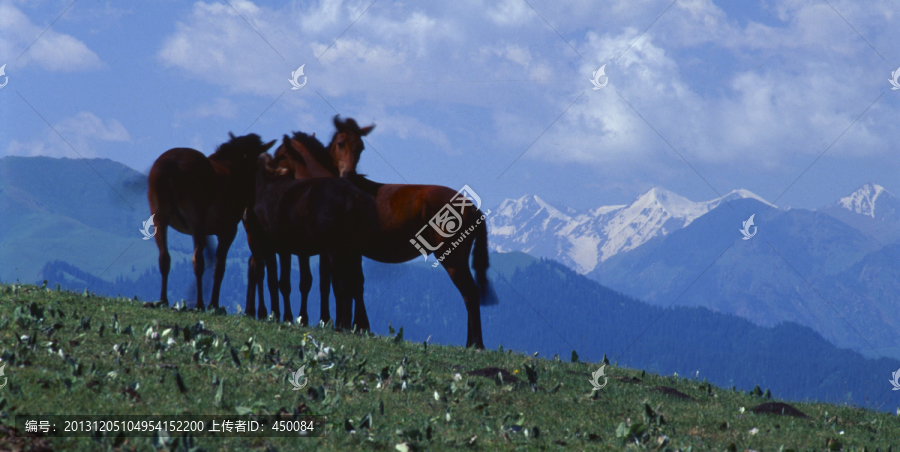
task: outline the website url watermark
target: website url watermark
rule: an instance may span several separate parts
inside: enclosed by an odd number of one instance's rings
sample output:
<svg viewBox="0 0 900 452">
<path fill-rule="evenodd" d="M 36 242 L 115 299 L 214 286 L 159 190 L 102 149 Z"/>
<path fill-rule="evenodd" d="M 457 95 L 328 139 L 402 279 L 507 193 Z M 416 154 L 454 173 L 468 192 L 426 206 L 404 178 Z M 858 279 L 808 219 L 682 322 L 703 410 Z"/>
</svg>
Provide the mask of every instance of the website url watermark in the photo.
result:
<svg viewBox="0 0 900 452">
<path fill-rule="evenodd" d="M 410 241 L 423 256 L 427 262 L 429 251 L 435 253 L 437 261 L 431 267 L 436 267 L 457 247 L 462 244 L 465 240 L 476 228 L 482 224 L 486 216 L 490 214 L 490 210 L 484 213 L 477 219 L 475 224 L 463 229 L 463 218 L 467 205 L 474 210 L 480 209 L 482 199 L 466 184 L 462 189 L 429 220 L 428 224 L 424 225 Z M 437 252 L 446 242 L 442 241 L 434 246 L 421 234 L 430 226 L 440 236 L 449 239 L 453 238 L 448 248 L 438 257 Z"/>
</svg>

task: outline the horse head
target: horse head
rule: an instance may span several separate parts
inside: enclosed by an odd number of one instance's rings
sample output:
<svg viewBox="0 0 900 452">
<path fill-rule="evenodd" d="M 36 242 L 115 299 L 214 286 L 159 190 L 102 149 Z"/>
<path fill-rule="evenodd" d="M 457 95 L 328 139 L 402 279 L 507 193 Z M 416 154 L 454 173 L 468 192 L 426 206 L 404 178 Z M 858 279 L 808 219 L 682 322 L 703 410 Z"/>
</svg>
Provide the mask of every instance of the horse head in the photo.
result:
<svg viewBox="0 0 900 452">
<path fill-rule="evenodd" d="M 267 153 L 261 153 L 257 159 L 257 182 L 259 183 L 263 180 L 267 180 L 288 175 L 291 173 L 291 169 L 285 166 L 279 165 L 276 159 L 275 159 Z"/>
<path fill-rule="evenodd" d="M 375 126 L 373 125 L 361 128 L 354 119 L 350 118 L 342 121 L 337 114 L 333 120 L 336 130 L 329 147 L 329 151 L 335 167 L 337 168 L 339 177 L 346 177 L 356 172 L 356 168 L 359 161 L 360 155 L 364 148 L 362 137 L 366 136 Z"/>
<path fill-rule="evenodd" d="M 232 164 L 235 170 L 239 171 L 253 167 L 253 162 L 259 155 L 264 153 L 275 144 L 276 140 L 271 141 L 267 143 L 263 143 L 260 137 L 255 134 L 250 134 L 238 137 L 229 132 L 230 141 L 220 145 L 211 157 L 226 161 Z"/>
</svg>

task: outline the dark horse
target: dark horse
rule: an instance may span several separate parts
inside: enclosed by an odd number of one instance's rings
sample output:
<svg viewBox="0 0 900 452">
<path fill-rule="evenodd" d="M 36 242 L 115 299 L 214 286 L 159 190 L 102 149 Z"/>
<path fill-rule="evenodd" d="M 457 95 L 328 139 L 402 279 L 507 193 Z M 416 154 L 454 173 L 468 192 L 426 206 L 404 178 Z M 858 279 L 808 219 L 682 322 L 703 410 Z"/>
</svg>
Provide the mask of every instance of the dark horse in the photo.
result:
<svg viewBox="0 0 900 452">
<path fill-rule="evenodd" d="M 489 263 L 488 256 L 487 230 L 483 214 L 456 191 L 447 187 L 434 185 L 384 184 L 371 181 L 353 172 L 347 178 L 364 192 L 375 198 L 378 215 L 377 235 L 363 251 L 363 256 L 383 263 L 402 263 L 423 255 L 442 253 L 441 263 L 462 296 L 468 312 L 467 347 L 484 348 L 481 326 L 480 305 L 496 304 L 496 295 L 490 287 L 486 274 Z M 323 145 L 313 137 L 306 137 L 306 147 L 316 159 L 334 175 L 338 174 L 337 168 L 328 165 L 328 154 Z M 275 153 L 275 157 L 292 161 L 292 157 L 280 148 Z M 470 252 L 475 273 L 474 280 L 469 265 Z M 310 287 L 311 283 L 304 284 L 301 272 L 301 291 Z M 328 307 L 323 304 L 323 316 Z"/>
<path fill-rule="evenodd" d="M 364 147 L 361 137 L 367 135 L 375 126 L 360 128 L 353 119 L 343 121 L 336 115 L 333 120 L 336 130 L 327 149 L 322 151 L 327 156 L 325 165 L 312 158 L 304 146 L 309 136 L 299 132 L 295 133 L 295 139 L 299 138 L 301 142 L 285 139 L 278 151 L 281 156 L 274 161 L 277 166 L 288 167 L 296 179 L 319 177 L 332 177 L 339 174 L 355 174 L 357 161 Z M 244 214 L 244 224 L 252 254 L 248 264 L 248 286 L 246 308 L 247 315 L 253 316 L 257 314 L 254 290 L 258 288 L 259 298 L 258 318 L 266 318 L 266 313 L 263 295 L 262 281 L 268 267 L 268 283 L 273 312 L 276 318 L 281 319 L 281 313 L 278 307 L 278 293 L 279 285 L 284 301 L 284 321 L 293 320 L 290 302 L 290 254 L 280 254 L 281 270 L 280 286 L 276 273 L 276 266 L 272 250 L 274 243 L 262 230 L 252 208 Z M 302 325 L 308 325 L 307 302 L 312 280 L 308 255 L 298 255 L 301 277 L 301 302 L 300 317 Z M 323 323 L 331 319 L 327 307 L 330 285 L 329 265 L 320 266 L 320 291 L 323 295 L 324 311 Z M 289 162 L 284 161 L 287 146 L 302 155 L 297 155 Z M 322 143 L 313 138 L 314 142 L 321 148 Z"/>
<path fill-rule="evenodd" d="M 174 148 L 163 153 L 155 162 L 149 174 L 148 200 L 157 228 L 155 238 L 159 251 L 159 264 L 162 277 L 161 300 L 168 304 L 167 287 L 171 259 L 167 247 L 167 228 L 171 225 L 175 230 L 192 236 L 194 245 L 193 262 L 197 291 L 197 308 L 203 309 L 202 286 L 202 277 L 204 270 L 203 252 L 207 236 L 216 235 L 218 239 L 216 254 L 213 289 L 210 304 L 212 308 L 218 308 L 219 291 L 224 274 L 227 254 L 237 230 L 237 224 L 241 219 L 244 209 L 252 203 L 256 168 L 256 158 L 274 145 L 275 141 L 263 144 L 257 134 L 235 137 L 229 132 L 230 141 L 221 145 L 208 158 L 197 150 L 186 148 Z"/>
<path fill-rule="evenodd" d="M 267 250 L 266 260 L 273 260 L 275 252 L 283 257 L 282 262 L 289 261 L 291 254 L 302 256 L 321 255 L 320 262 L 328 262 L 333 272 L 335 293 L 338 308 L 336 326 L 349 329 L 352 314 L 345 308 L 358 295 L 358 303 L 362 305 L 363 279 L 361 261 L 361 250 L 371 241 L 377 226 L 376 210 L 373 198 L 362 192 L 346 179 L 332 177 L 301 179 L 283 175 L 291 172 L 286 168 L 273 168 L 271 157 L 266 154 L 259 158 L 259 169 L 256 182 L 256 200 L 254 210 L 262 231 L 267 234 L 275 248 Z M 357 315 L 356 322 L 359 327 L 368 329 L 368 320 L 363 309 Z M 289 139 L 286 135 L 284 139 L 289 154 L 294 152 Z M 297 159 L 302 159 L 299 154 L 293 154 Z"/>
</svg>

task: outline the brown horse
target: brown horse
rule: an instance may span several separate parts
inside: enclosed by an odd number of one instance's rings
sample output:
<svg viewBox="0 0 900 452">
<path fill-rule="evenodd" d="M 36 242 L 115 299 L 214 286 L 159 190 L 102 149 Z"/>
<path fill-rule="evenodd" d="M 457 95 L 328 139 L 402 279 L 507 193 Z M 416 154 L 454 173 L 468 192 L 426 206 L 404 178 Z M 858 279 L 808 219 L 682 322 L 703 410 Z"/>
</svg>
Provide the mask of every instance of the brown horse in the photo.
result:
<svg viewBox="0 0 900 452">
<path fill-rule="evenodd" d="M 343 120 L 336 116 L 332 119 L 336 129 L 328 149 L 321 148 L 322 154 L 315 157 L 305 149 L 305 144 L 310 137 L 320 148 L 322 144 L 312 136 L 296 132 L 293 143 L 286 139 L 276 153 L 276 164 L 290 168 L 295 178 L 330 177 L 340 174 L 354 174 L 360 153 L 365 148 L 361 138 L 373 129 L 374 125 L 362 128 L 353 119 Z M 277 301 L 279 284 L 276 274 L 274 256 L 261 248 L 272 246 L 270 239 L 260 236 L 261 232 L 255 215 L 251 210 L 245 213 L 244 224 L 252 254 L 248 264 L 248 287 L 246 307 L 247 314 L 253 316 L 256 312 L 254 289 L 258 288 L 259 296 L 259 318 L 266 318 L 262 285 L 266 267 L 269 269 L 268 284 L 273 305 L 271 310 L 280 320 L 281 316 Z M 302 325 L 308 325 L 307 302 L 312 280 L 309 263 L 309 256 L 298 256 L 301 276 L 301 303 L 300 316 Z M 285 309 L 284 321 L 292 320 L 290 300 L 290 255 L 280 255 L 281 267 L 280 289 L 284 300 Z M 330 284 L 329 266 L 320 266 L 320 288 L 325 306 L 322 322 L 328 322 L 330 318 L 327 307 Z M 289 146 L 299 154 L 289 161 L 283 156 Z M 316 159 L 320 157 L 324 158 L 321 162 Z M 259 249 L 254 252 L 254 244 Z"/>
<path fill-rule="evenodd" d="M 361 250 L 373 237 L 377 224 L 374 199 L 359 190 L 346 179 L 333 177 L 323 178 L 298 179 L 278 175 L 289 173 L 287 168 L 273 168 L 271 157 L 267 154 L 260 157 L 256 185 L 256 201 L 254 209 L 262 229 L 269 236 L 274 247 L 267 253 L 266 260 L 271 261 L 277 252 L 282 258 L 282 263 L 289 260 L 291 255 L 305 256 L 322 255 L 321 261 L 327 261 L 334 274 L 335 295 L 338 300 L 337 327 L 349 328 L 352 320 L 349 310 L 343 308 L 352 304 L 352 298 L 358 296 L 358 303 L 362 303 L 363 281 L 361 263 Z M 356 317 L 355 323 L 359 329 L 368 329 L 369 325 L 363 309 Z M 301 158 L 293 149 L 287 136 L 284 136 L 288 154 Z"/>
<path fill-rule="evenodd" d="M 363 256 L 383 263 L 402 263 L 420 256 L 438 252 L 442 254 L 441 263 L 462 296 L 468 312 L 467 347 L 484 348 L 481 326 L 480 305 L 496 304 L 496 295 L 490 287 L 486 274 L 489 263 L 488 256 L 487 231 L 483 214 L 456 191 L 444 186 L 429 185 L 383 184 L 371 181 L 360 175 L 351 172 L 348 177 L 357 187 L 375 198 L 379 225 L 377 234 L 371 244 L 363 252 Z M 316 147 L 312 139 L 307 147 L 320 163 L 328 163 L 327 152 L 321 142 Z M 291 159 L 290 155 L 282 154 L 280 148 L 275 154 L 277 158 Z M 474 280 L 469 265 L 470 253 L 475 271 Z M 301 280 L 301 290 L 312 285 Z M 323 305 L 323 317 L 327 308 L 327 300 Z M 328 168 L 335 175 L 334 168 Z"/>
<path fill-rule="evenodd" d="M 230 141 L 221 145 L 208 158 L 197 150 L 186 148 L 174 148 L 163 153 L 154 163 L 149 174 L 148 199 L 157 229 L 155 238 L 159 251 L 159 265 L 162 276 L 161 301 L 168 303 L 167 286 L 171 260 L 167 247 L 167 229 L 170 225 L 177 231 L 192 236 L 194 245 L 193 266 L 197 284 L 197 309 L 203 309 L 202 288 L 202 277 L 204 270 L 204 260 L 203 253 L 207 236 L 216 235 L 218 239 L 215 262 L 214 283 L 210 304 L 214 308 L 218 308 L 219 291 L 224 274 L 227 253 L 234 238 L 244 209 L 251 204 L 253 197 L 256 158 L 270 148 L 276 141 L 263 144 L 257 134 L 235 137 L 229 132 Z"/>
<path fill-rule="evenodd" d="M 275 256 L 275 243 L 263 228 L 253 208 L 249 208 L 244 212 L 243 222 L 247 236 L 251 254 L 248 264 L 248 288 L 246 306 L 246 313 L 250 316 L 256 315 L 256 300 L 254 290 L 259 289 L 259 305 L 258 318 L 262 319 L 267 317 L 263 293 L 263 279 L 268 272 L 268 285 L 272 302 L 272 312 L 277 320 L 282 320 L 278 299 L 279 284 Z M 273 166 L 284 167 L 284 172 L 299 180 L 317 177 L 331 177 L 331 173 L 326 172 L 319 164 L 310 160 L 308 164 L 298 152 L 291 161 L 291 168 L 286 168 L 284 158 L 272 162 Z M 283 256 L 282 266 L 281 289 L 285 302 L 284 321 L 292 321 L 292 311 L 289 297 L 290 293 L 290 254 Z M 301 288 L 303 295 L 301 306 L 301 324 L 308 325 L 308 315 L 306 310 L 307 296 L 311 286 L 311 273 L 309 277 L 301 278 L 309 287 Z M 285 136 L 280 151 L 283 155 L 285 148 L 299 149 L 304 152 L 301 144 L 290 140 Z M 301 266 L 301 275 L 310 273 L 308 256 L 298 256 Z M 329 321 L 330 317 L 323 320 Z"/>
</svg>

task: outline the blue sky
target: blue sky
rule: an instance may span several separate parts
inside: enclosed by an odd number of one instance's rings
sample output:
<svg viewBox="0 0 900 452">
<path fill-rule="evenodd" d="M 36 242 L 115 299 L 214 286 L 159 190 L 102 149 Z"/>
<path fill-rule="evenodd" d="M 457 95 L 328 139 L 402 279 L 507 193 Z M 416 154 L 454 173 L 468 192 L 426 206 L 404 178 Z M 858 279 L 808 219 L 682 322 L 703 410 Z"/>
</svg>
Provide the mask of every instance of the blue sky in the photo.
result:
<svg viewBox="0 0 900 452">
<path fill-rule="evenodd" d="M 900 90 L 893 91 L 888 80 L 900 64 L 895 31 L 900 29 L 900 6 L 890 1 L 634 1 L 590 2 L 527 0 L 431 2 L 353 1 L 258 3 L 241 0 L 197 2 L 150 0 L 139 2 L 39 1 L 0 1 L 0 60 L 10 81 L 0 92 L 0 155 L 111 158 L 145 173 L 159 154 L 172 147 L 193 147 L 209 155 L 228 135 L 253 132 L 269 141 L 293 130 L 315 132 L 326 141 L 332 133 L 331 117 L 337 113 L 378 125 L 368 138 L 359 169 L 378 182 L 439 184 L 459 188 L 468 183 L 490 207 L 505 199 L 534 193 L 553 203 L 579 208 L 626 203 L 657 185 L 696 201 L 712 199 L 742 187 L 780 205 L 814 209 L 834 201 L 870 181 L 900 196 L 900 127 Z M 300 90 L 290 90 L 289 75 L 302 64 L 308 83 Z M 609 84 L 592 90 L 591 74 L 604 64 Z"/>
</svg>

